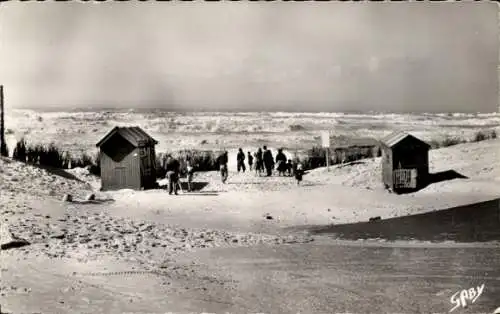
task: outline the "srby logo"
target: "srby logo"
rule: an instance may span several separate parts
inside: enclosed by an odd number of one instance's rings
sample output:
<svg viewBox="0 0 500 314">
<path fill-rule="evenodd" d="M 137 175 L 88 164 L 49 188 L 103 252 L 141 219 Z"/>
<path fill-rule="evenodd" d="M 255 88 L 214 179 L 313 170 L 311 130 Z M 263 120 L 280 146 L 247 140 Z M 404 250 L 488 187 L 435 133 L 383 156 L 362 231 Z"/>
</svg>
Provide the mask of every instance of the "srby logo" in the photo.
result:
<svg viewBox="0 0 500 314">
<path fill-rule="evenodd" d="M 463 289 L 465 290 L 458 291 L 451 296 L 450 301 L 455 306 L 448 312 L 451 312 L 460 307 L 464 308 L 471 304 L 475 303 L 477 300 L 482 294 L 484 290 L 486 284 L 482 284 L 482 285 L 468 289 Z"/>
</svg>

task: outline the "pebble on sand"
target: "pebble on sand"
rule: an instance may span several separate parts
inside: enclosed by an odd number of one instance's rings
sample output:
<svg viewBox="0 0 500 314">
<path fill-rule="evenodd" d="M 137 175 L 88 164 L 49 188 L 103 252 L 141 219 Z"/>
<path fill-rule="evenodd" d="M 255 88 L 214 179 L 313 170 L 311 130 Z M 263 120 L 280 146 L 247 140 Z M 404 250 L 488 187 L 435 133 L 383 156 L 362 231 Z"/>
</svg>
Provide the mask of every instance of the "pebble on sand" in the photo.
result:
<svg viewBox="0 0 500 314">
<path fill-rule="evenodd" d="M 57 239 L 64 239 L 66 235 L 64 234 L 66 233 L 57 233 L 51 236 L 50 237 L 50 238 Z"/>
<path fill-rule="evenodd" d="M 91 193 L 86 196 L 85 200 L 90 201 L 92 201 L 96 199 L 96 197 L 94 193 Z"/>
<path fill-rule="evenodd" d="M 71 194 L 65 194 L 62 199 L 63 202 L 72 202 L 73 200 L 73 199 Z"/>
</svg>

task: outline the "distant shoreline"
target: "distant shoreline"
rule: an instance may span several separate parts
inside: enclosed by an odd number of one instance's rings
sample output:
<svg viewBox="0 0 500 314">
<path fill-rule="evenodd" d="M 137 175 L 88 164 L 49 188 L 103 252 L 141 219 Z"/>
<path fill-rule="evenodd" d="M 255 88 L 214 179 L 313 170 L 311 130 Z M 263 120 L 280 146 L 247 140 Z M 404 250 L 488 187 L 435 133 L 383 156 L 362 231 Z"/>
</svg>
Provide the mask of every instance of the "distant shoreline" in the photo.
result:
<svg viewBox="0 0 500 314">
<path fill-rule="evenodd" d="M 368 111 L 309 111 L 291 110 L 283 111 L 277 110 L 273 111 L 267 110 L 247 110 L 249 109 L 233 110 L 186 110 L 159 108 L 117 108 L 95 107 L 77 107 L 73 108 L 51 107 L 42 108 L 40 107 L 21 107 L 17 108 L 9 108 L 12 110 L 25 110 L 45 113 L 56 112 L 66 112 L 70 113 L 87 112 L 110 112 L 117 113 L 121 112 L 142 113 L 158 113 L 156 112 L 182 114 L 205 113 L 240 114 L 289 114 L 308 114 L 319 115 L 323 114 L 330 115 L 338 114 L 343 115 L 418 115 L 428 115 L 432 116 L 447 115 L 464 115 L 468 116 L 483 115 L 500 115 L 500 111 L 484 112 L 412 112 Z M 8 107 L 6 111 L 10 110 Z"/>
</svg>

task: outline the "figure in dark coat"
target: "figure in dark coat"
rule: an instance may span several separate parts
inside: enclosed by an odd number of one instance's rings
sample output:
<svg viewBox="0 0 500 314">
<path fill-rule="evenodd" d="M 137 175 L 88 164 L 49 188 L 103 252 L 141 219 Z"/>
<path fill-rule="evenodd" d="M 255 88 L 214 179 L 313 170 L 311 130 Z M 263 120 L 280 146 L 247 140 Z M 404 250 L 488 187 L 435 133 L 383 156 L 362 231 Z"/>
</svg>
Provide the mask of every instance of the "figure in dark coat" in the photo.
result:
<svg viewBox="0 0 500 314">
<path fill-rule="evenodd" d="M 253 158 L 254 158 L 250 152 L 247 153 L 247 158 L 249 167 L 249 171 L 252 170 L 253 164 Z"/>
<path fill-rule="evenodd" d="M 255 170 L 257 175 L 258 174 L 260 176 L 264 169 L 263 157 L 263 153 L 261 148 L 260 147 L 256 153 L 255 152 L 256 165 Z"/>
<path fill-rule="evenodd" d="M 226 183 L 227 179 L 228 179 L 228 169 L 227 165 L 228 163 L 228 153 L 229 152 L 225 151 L 218 156 L 217 161 L 219 167 L 221 178 L 222 183 Z"/>
<path fill-rule="evenodd" d="M 239 173 L 241 169 L 243 173 L 246 169 L 244 161 L 245 161 L 245 155 L 242 149 L 240 147 L 237 156 L 237 170 Z"/>
<path fill-rule="evenodd" d="M 272 171 L 274 167 L 274 159 L 272 153 L 267 147 L 268 146 L 264 146 L 263 149 L 264 149 L 263 158 L 264 166 L 266 170 L 266 174 L 267 176 L 271 176 L 272 175 Z"/>
<path fill-rule="evenodd" d="M 285 155 L 282 150 L 283 149 L 279 149 L 278 152 L 278 154 L 276 156 L 276 160 L 277 170 L 279 175 L 284 175 L 286 170 L 286 163 L 287 159 Z"/>
</svg>

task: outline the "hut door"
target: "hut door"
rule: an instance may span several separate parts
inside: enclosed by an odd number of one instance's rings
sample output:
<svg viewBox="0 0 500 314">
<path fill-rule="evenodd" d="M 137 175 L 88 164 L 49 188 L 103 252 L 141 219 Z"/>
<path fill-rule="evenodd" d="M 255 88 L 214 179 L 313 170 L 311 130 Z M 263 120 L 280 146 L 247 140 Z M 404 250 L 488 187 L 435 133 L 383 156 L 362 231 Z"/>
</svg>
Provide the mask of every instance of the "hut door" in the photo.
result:
<svg viewBox="0 0 500 314">
<path fill-rule="evenodd" d="M 115 171 L 114 177 L 116 181 L 114 185 L 121 188 L 126 187 L 128 187 L 127 176 L 125 167 L 117 167 L 113 170 Z"/>
</svg>

